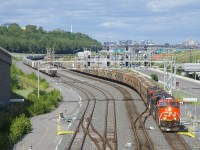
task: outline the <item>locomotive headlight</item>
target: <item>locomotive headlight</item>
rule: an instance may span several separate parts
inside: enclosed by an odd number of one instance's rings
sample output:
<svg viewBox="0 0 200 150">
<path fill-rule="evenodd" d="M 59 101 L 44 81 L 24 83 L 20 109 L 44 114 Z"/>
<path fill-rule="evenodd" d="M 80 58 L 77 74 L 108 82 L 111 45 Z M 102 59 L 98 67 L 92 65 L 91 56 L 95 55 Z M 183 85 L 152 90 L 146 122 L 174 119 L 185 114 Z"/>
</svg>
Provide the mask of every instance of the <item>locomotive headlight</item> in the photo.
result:
<svg viewBox="0 0 200 150">
<path fill-rule="evenodd" d="M 170 108 L 169 106 L 168 111 L 171 111 L 171 107 Z"/>
<path fill-rule="evenodd" d="M 165 120 L 166 120 L 166 117 L 162 118 Z"/>
<path fill-rule="evenodd" d="M 173 119 L 176 120 L 176 118 Z"/>
</svg>

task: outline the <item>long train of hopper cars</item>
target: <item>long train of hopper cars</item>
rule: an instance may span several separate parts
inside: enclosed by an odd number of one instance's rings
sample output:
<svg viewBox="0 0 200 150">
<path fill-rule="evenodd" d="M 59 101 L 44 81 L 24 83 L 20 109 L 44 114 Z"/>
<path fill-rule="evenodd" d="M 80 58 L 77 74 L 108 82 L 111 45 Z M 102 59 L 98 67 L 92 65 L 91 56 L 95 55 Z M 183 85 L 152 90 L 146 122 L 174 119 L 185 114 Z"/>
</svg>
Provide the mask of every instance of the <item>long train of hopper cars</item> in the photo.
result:
<svg viewBox="0 0 200 150">
<path fill-rule="evenodd" d="M 175 98 L 162 89 L 160 88 L 149 79 L 137 73 L 133 72 L 126 72 L 118 70 L 98 69 L 79 69 L 76 71 L 86 74 L 110 80 L 124 84 L 136 90 L 140 95 L 156 121 L 159 127 L 164 131 L 178 131 L 180 127 L 180 101 L 175 99 Z"/>
<path fill-rule="evenodd" d="M 35 57 L 27 56 L 29 57 L 24 57 L 23 59 L 23 63 L 35 69 L 38 69 L 38 61 L 35 60 L 42 60 L 40 59 L 45 57 L 37 56 L 33 56 Z M 57 76 L 57 70 L 52 70 L 52 68 L 48 68 L 48 67 L 45 69 L 43 69 L 39 71 L 53 77 Z"/>
</svg>

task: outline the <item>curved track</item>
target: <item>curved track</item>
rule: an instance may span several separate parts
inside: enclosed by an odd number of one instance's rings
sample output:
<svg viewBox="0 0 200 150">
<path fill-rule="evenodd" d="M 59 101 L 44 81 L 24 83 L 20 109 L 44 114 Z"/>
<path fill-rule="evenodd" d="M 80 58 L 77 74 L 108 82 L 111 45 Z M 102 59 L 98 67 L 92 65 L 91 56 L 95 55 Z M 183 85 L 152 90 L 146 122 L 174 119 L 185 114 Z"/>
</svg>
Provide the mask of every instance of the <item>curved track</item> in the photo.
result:
<svg viewBox="0 0 200 150">
<path fill-rule="evenodd" d="M 131 96 L 129 92 L 123 88 L 113 83 L 105 81 L 95 78 L 92 79 L 103 82 L 115 88 L 119 91 L 124 95 L 124 99 L 126 103 L 126 106 L 128 114 L 131 124 L 133 132 L 134 138 L 135 136 L 134 145 L 134 149 L 155 149 L 153 144 L 151 141 L 145 128 L 145 122 L 150 113 L 147 109 L 142 112 L 144 113 L 139 114 L 136 105 L 134 104 L 134 100 Z M 116 115 L 115 113 L 114 128 L 113 126 L 113 122 L 111 123 L 108 122 L 109 119 L 107 117 L 111 115 L 105 115 L 105 123 L 106 121 L 104 134 L 102 135 L 96 130 L 91 121 L 90 124 L 90 131 L 85 129 L 84 128 L 85 132 L 88 131 L 87 134 L 94 143 L 98 142 L 95 144 L 97 149 L 117 149 L 117 144 L 116 123 Z M 189 149 L 188 145 L 185 142 L 180 136 L 175 133 L 163 133 L 172 149 Z M 110 108 L 115 108 L 115 101 L 111 96 L 110 100 L 107 96 L 104 97 L 106 97 L 105 101 L 107 102 L 106 107 L 106 114 L 109 114 L 108 110 L 110 110 Z M 81 83 L 94 88 L 97 88 L 104 91 L 105 93 L 105 90 L 90 84 L 86 82 L 81 82 Z M 73 82 L 79 82 L 80 84 L 80 81 L 72 78 Z M 96 133 L 95 137 L 93 134 L 89 134 L 91 131 Z M 116 131 L 114 132 L 109 132 L 114 129 Z M 110 130 L 109 126 L 111 126 L 112 124 L 112 129 Z M 92 117 L 89 117 L 89 120 L 92 120 Z M 116 111 L 115 109 L 114 112 Z"/>
<path fill-rule="evenodd" d="M 150 137 L 149 137 L 145 127 L 145 123 L 146 119 L 150 114 L 147 110 L 147 109 L 140 115 L 137 110 L 136 106 L 133 101 L 135 101 L 134 100 L 128 91 L 121 87 L 114 84 L 113 83 L 101 80 L 101 82 L 105 82 L 104 83 L 109 85 L 115 88 L 119 91 L 124 95 L 124 99 L 126 102 L 126 106 L 128 113 L 131 124 L 133 131 L 133 133 L 135 137 L 135 143 L 136 143 L 134 148 L 137 149 L 154 149 L 153 144 L 151 141 Z M 94 78 L 94 80 L 100 80 L 95 78 Z"/>
<path fill-rule="evenodd" d="M 101 82 L 103 82 L 112 86 L 119 90 L 124 96 L 124 100 L 126 100 L 126 105 L 129 116 L 134 134 L 136 138 L 136 143 L 137 143 L 135 147 L 137 149 L 155 149 L 154 146 L 154 145 L 151 141 L 151 140 L 148 136 L 147 130 L 145 128 L 145 122 L 147 118 L 147 117 L 151 115 L 147 108 L 141 115 L 138 114 L 137 109 L 134 103 L 133 102 L 134 99 L 131 99 L 131 97 L 129 93 L 125 90 L 124 89 L 109 82 L 105 82 L 101 80 Z M 164 135 L 169 144 L 172 148 L 173 149 L 190 149 L 188 145 L 181 136 L 174 132 L 171 133 L 163 132 Z M 135 119 L 136 118 L 138 119 Z"/>
<path fill-rule="evenodd" d="M 104 132 L 102 136 L 95 128 L 92 123 L 92 118 L 95 107 L 96 106 L 94 106 L 92 110 L 88 110 L 89 104 L 90 103 L 95 100 L 95 104 L 94 105 L 96 105 L 96 100 L 94 94 L 93 95 L 92 99 L 89 99 L 88 97 L 88 103 L 86 108 L 80 120 L 79 126 L 76 128 L 80 128 L 80 126 L 81 126 L 85 134 L 85 136 L 88 135 L 88 136 L 95 144 L 98 149 L 106 149 L 108 148 L 112 150 L 117 149 L 117 141 L 116 122 L 116 116 L 115 101 L 109 101 L 113 99 L 113 98 L 112 94 L 106 91 L 106 90 L 93 85 L 86 82 L 81 82 L 78 80 L 67 76 L 62 74 L 59 74 L 64 83 L 79 89 L 81 88 L 83 90 L 79 85 L 74 85 L 74 83 L 81 83 L 89 87 L 91 87 L 97 90 L 102 93 L 105 97 L 106 105 L 105 119 Z M 70 146 L 73 145 L 75 137 L 77 137 L 77 129 L 69 145 L 71 145 L 67 148 L 69 149 L 73 148 Z M 64 81 L 64 78 L 72 81 L 73 82 L 68 82 Z M 87 113 L 87 112 L 91 115 L 86 115 Z M 90 93 L 91 95 L 93 94 L 91 93 Z"/>
<path fill-rule="evenodd" d="M 133 101 L 135 100 L 133 98 L 132 100 L 130 93 L 126 90 L 118 86 L 114 86 L 124 95 L 124 99 L 126 102 L 126 106 L 131 124 L 133 130 L 133 134 L 134 134 L 136 139 L 135 142 L 136 142 L 135 149 L 154 149 L 153 144 L 147 132 L 145 127 L 145 123 L 146 119 L 150 114 L 147 110 L 146 108 L 141 115 L 138 113 L 137 108 Z"/>
</svg>

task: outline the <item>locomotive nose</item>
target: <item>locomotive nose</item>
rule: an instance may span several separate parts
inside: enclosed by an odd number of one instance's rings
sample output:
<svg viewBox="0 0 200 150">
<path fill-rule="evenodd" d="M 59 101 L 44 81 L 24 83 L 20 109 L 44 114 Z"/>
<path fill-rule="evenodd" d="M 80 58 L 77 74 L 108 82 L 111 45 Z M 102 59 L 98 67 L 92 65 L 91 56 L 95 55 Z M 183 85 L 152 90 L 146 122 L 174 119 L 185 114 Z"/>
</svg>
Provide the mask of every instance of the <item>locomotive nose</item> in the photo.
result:
<svg viewBox="0 0 200 150">
<path fill-rule="evenodd" d="M 168 111 L 170 111 L 171 113 L 172 108 L 170 107 L 168 107 Z"/>
<path fill-rule="evenodd" d="M 175 109 L 171 107 L 166 107 L 168 108 L 165 108 L 163 113 L 161 113 L 161 120 L 171 121 L 175 121 L 178 120 L 179 116 L 178 114 L 180 113 Z"/>
</svg>

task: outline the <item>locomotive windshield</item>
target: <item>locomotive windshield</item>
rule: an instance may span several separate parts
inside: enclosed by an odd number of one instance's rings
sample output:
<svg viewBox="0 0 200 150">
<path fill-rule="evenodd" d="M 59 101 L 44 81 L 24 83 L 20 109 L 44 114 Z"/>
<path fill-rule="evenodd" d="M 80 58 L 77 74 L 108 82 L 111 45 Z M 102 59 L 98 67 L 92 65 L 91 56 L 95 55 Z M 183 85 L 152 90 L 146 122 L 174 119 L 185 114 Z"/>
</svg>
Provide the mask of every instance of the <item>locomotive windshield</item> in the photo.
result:
<svg viewBox="0 0 200 150">
<path fill-rule="evenodd" d="M 179 107 L 179 103 L 177 102 L 170 102 L 170 106 Z"/>
<path fill-rule="evenodd" d="M 168 102 L 161 102 L 159 103 L 160 107 L 168 106 L 169 105 Z"/>
<path fill-rule="evenodd" d="M 179 103 L 177 102 L 170 102 L 164 101 L 166 102 L 160 102 L 158 103 L 160 107 L 164 107 L 168 106 L 179 107 Z"/>
</svg>

